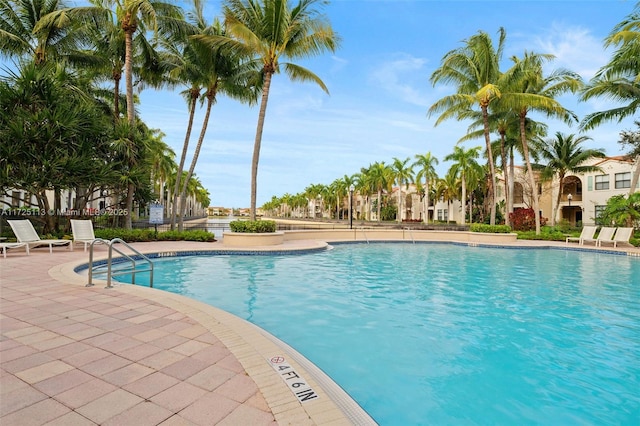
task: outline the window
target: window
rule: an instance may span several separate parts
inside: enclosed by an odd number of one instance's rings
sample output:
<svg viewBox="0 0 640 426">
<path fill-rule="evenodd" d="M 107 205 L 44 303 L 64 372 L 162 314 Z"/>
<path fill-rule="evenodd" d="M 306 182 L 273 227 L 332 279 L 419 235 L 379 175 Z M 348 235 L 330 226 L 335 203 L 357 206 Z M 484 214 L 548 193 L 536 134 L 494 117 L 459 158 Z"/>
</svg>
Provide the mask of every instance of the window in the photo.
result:
<svg viewBox="0 0 640 426">
<path fill-rule="evenodd" d="M 617 189 L 630 188 L 631 186 L 631 172 L 627 172 L 623 173 L 616 173 L 615 176 L 615 188 Z"/>
<path fill-rule="evenodd" d="M 443 217 L 444 215 L 443 221 L 448 222 L 448 208 L 447 210 L 443 210 Z"/>
<path fill-rule="evenodd" d="M 11 206 L 15 208 L 16 207 L 20 207 L 20 203 L 21 193 L 18 191 L 12 191 L 12 195 Z"/>
<path fill-rule="evenodd" d="M 438 221 L 442 221 L 443 219 L 443 211 L 442 209 L 438 209 L 437 212 L 437 219 Z"/>
<path fill-rule="evenodd" d="M 598 190 L 608 190 L 609 188 L 609 176 L 607 175 L 598 175 L 600 176 L 595 176 L 595 189 Z"/>
<path fill-rule="evenodd" d="M 596 224 L 600 224 L 599 218 L 600 218 L 606 207 L 606 205 L 596 205 L 595 208 L 595 220 Z"/>
<path fill-rule="evenodd" d="M 524 203 L 524 194 L 523 187 L 520 183 L 516 182 L 515 182 L 514 186 L 514 190 L 513 199 L 514 204 L 520 204 Z"/>
</svg>

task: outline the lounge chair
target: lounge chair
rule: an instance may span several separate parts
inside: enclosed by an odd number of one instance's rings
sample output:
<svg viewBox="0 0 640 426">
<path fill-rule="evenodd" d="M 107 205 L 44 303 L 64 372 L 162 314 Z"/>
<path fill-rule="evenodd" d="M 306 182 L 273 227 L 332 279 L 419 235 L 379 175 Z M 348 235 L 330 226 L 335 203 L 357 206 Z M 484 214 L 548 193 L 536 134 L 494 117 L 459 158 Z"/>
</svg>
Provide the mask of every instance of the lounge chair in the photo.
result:
<svg viewBox="0 0 640 426">
<path fill-rule="evenodd" d="M 611 241 L 616 229 L 615 227 L 602 227 L 597 237 L 595 238 L 585 238 L 583 242 L 593 242 L 597 248 L 599 247 L 602 241 L 608 242 Z"/>
<path fill-rule="evenodd" d="M 87 246 L 91 244 L 96 238 L 94 232 L 93 225 L 91 220 L 78 220 L 70 219 L 73 238 L 73 243 L 83 243 L 85 253 L 87 250 Z"/>
<path fill-rule="evenodd" d="M 25 247 L 27 255 L 29 255 L 29 248 L 28 244 L 19 242 L 14 242 L 16 243 L 0 243 L 0 249 L 3 253 L 3 257 L 6 258 L 7 250 L 7 249 L 12 248 Z"/>
<path fill-rule="evenodd" d="M 583 245 L 585 239 L 593 240 L 597 227 L 595 226 L 584 226 L 581 233 L 579 237 L 567 237 L 566 240 L 566 244 L 567 244 L 571 241 L 578 241 L 580 245 Z"/>
<path fill-rule="evenodd" d="M 624 243 L 629 244 L 630 239 L 633 233 L 634 228 L 621 227 L 617 229 L 615 235 L 612 240 L 604 240 L 599 242 L 601 247 L 602 242 L 608 243 L 612 243 L 613 247 L 617 247 L 617 243 Z"/>
<path fill-rule="evenodd" d="M 43 240 L 39 237 L 32 224 L 29 220 L 7 220 L 12 229 L 19 243 L 26 243 L 31 248 L 43 246 L 48 246 L 51 254 L 53 246 L 60 246 L 65 245 L 69 246 L 72 251 L 73 249 L 72 240 L 54 239 L 47 239 Z"/>
</svg>

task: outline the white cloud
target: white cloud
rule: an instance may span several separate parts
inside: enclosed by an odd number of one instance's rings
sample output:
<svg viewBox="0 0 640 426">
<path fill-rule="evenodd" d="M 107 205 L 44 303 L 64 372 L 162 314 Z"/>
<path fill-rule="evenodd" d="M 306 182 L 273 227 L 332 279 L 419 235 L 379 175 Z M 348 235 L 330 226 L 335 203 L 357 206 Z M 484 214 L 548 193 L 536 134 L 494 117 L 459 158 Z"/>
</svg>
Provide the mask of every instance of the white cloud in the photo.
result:
<svg viewBox="0 0 640 426">
<path fill-rule="evenodd" d="M 410 84 L 411 79 L 426 73 L 424 67 L 426 60 L 421 58 L 417 58 L 409 54 L 402 53 L 397 55 L 395 59 L 379 64 L 374 71 L 371 72 L 369 80 L 375 87 L 391 96 L 399 98 L 404 101 L 416 105 L 423 106 L 427 106 L 424 94 Z"/>
</svg>

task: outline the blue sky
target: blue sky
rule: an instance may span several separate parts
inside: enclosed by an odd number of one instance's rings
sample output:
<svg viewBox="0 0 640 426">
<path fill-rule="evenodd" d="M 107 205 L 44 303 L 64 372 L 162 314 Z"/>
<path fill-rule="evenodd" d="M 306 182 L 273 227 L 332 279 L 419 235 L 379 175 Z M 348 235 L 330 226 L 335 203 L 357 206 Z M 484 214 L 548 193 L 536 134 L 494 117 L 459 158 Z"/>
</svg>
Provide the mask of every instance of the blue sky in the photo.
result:
<svg viewBox="0 0 640 426">
<path fill-rule="evenodd" d="M 392 163 L 394 157 L 402 159 L 431 151 L 440 161 L 437 171 L 442 177 L 451 164 L 442 160 L 466 132 L 467 124 L 451 120 L 434 127 L 437 116 L 427 118 L 427 110 L 437 100 L 453 91 L 452 87 L 430 85 L 429 78 L 447 52 L 461 46 L 463 40 L 482 30 L 496 38 L 497 30 L 503 26 L 507 33 L 504 57 L 506 70 L 511 56 L 521 56 L 525 50 L 556 55 L 548 69 L 566 68 L 579 73 L 587 80 L 610 59 L 610 52 L 604 50 L 602 40 L 634 9 L 635 1 L 623 0 L 528 1 L 334 0 L 323 9 L 342 41 L 337 52 L 298 62 L 318 74 L 329 88 L 330 96 L 310 83 L 291 83 L 284 74 L 276 75 L 272 83 L 263 136 L 258 175 L 257 201 L 259 206 L 273 197 L 303 192 L 311 184 L 331 184 L 335 179 L 354 174 L 376 161 Z M 221 97 L 213 109 L 207 134 L 195 172 L 210 193 L 213 206 L 248 207 L 250 203 L 250 172 L 258 109 Z M 165 140 L 180 156 L 188 117 L 186 106 L 177 89 L 171 92 L 146 89 L 140 95 L 139 113 L 148 126 L 160 129 L 166 134 Z M 633 128 L 633 119 L 607 124 L 587 133 L 593 140 L 584 145 L 589 148 L 603 148 L 609 156 L 620 155 L 619 131 Z M 558 99 L 581 118 L 587 114 L 613 107 L 605 98 L 578 104 L 576 96 L 567 95 Z M 578 133 L 577 126 L 569 127 L 559 121 L 547 121 L 550 136 L 557 132 Z M 191 147 L 195 146 L 202 116 L 201 112 L 196 118 Z M 220 1 L 209 1 L 210 18 L 219 11 Z M 464 143 L 466 147 L 484 145 L 483 139 Z M 186 162 L 191 161 L 191 149 Z"/>
</svg>

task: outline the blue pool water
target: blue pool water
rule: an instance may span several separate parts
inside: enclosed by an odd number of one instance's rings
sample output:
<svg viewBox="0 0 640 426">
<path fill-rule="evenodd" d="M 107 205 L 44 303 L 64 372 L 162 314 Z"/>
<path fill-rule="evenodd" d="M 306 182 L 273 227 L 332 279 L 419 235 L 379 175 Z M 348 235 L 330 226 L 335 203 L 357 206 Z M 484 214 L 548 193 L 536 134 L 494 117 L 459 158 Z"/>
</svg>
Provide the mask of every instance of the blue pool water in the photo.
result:
<svg viewBox="0 0 640 426">
<path fill-rule="evenodd" d="M 332 250 L 301 255 L 184 257 L 157 261 L 154 286 L 209 303 L 255 323 L 295 348 L 331 376 L 381 425 L 460 424 L 640 425 L 640 259 L 614 255 L 547 249 L 493 249 L 444 244 L 385 244 L 339 244 Z"/>
</svg>

